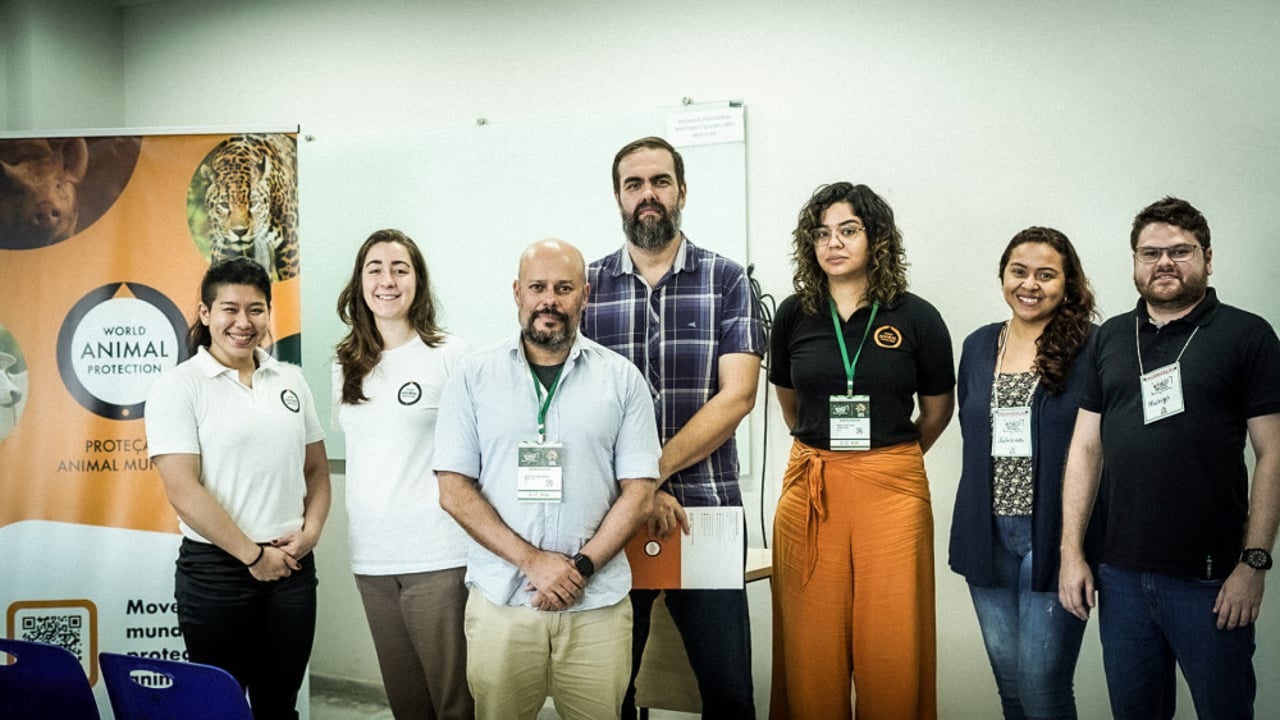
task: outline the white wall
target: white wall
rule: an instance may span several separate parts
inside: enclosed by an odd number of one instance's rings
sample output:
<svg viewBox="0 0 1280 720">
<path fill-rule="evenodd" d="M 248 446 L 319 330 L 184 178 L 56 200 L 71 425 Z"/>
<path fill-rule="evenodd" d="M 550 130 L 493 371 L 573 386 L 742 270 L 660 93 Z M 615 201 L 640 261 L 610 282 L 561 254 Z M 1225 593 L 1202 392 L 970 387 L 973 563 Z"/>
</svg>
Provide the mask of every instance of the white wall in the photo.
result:
<svg viewBox="0 0 1280 720">
<path fill-rule="evenodd" d="M 114 3 L 101 0 L 4 0 L 0 5 L 0 69 L 8 82 L 0 81 L 4 106 L 0 111 L 0 127 L 8 129 L 51 129 L 120 126 L 124 121 L 123 58 L 121 43 L 122 12 Z"/>
<path fill-rule="evenodd" d="M 11 84 L 10 69 L 13 65 L 11 58 L 17 51 L 15 47 L 15 28 L 18 18 L 10 2 L 3 0 L 0 4 L 0 98 L 5 101 L 0 103 L 0 128 L 8 128 L 10 124 Z"/>
<path fill-rule="evenodd" d="M 1269 214 L 1280 186 L 1280 98 L 1270 77 L 1280 62 L 1280 6 L 1261 0 L 1219 6 L 1187 1 L 1162 3 L 860 2 L 709 0 L 700 3 L 492 2 L 170 0 L 123 9 L 123 124 L 131 126 L 302 126 L 304 133 L 385 133 L 470 125 L 480 116 L 494 121 L 581 116 L 678 104 L 680 98 L 745 100 L 748 117 L 749 256 L 766 291 L 781 299 L 791 287 L 786 242 L 797 211 L 816 184 L 842 179 L 868 183 L 891 201 L 906 236 L 913 289 L 940 307 L 957 343 L 978 324 L 1006 316 L 994 273 L 999 252 L 1012 233 L 1032 223 L 1056 226 L 1076 241 L 1107 315 L 1123 311 L 1134 301 L 1127 247 L 1128 224 L 1136 210 L 1168 192 L 1188 198 L 1206 213 L 1215 234 L 1215 283 L 1225 301 L 1253 310 L 1280 326 L 1280 293 L 1271 277 L 1280 260 Z M 953 425 L 929 456 L 936 517 L 941 710 L 944 718 L 994 717 L 998 706 L 965 586 L 944 564 L 959 459 L 959 434 Z M 345 527 L 339 510 L 322 544 L 322 616 L 313 669 L 324 674 L 375 678 L 366 630 L 343 560 Z M 46 92 L 10 79 L 9 130 L 112 124 L 112 100 L 97 101 L 93 84 L 105 78 L 62 63 L 63 82 L 95 99 L 90 105 L 53 102 L 19 111 L 25 98 Z M 1280 591 L 1273 588 L 1266 601 L 1258 642 L 1259 708 L 1280 707 Z M 1091 625 L 1076 678 L 1082 718 L 1108 715 L 1095 627 Z M 767 444 L 765 505 L 772 507 L 788 444 L 773 402 L 769 440 L 756 439 L 753 469 Z M 529 238 L 500 238 L 478 229 L 489 260 L 509 264 Z M 493 178 L 495 192 L 465 214 L 540 180 L 535 173 Z M 41 62 L 57 63 L 61 48 L 76 58 L 85 44 L 82 33 L 39 48 Z M 757 638 L 758 683 L 767 680 L 768 647 Z M 610 157 L 581 170 L 596 175 L 605 194 Z M 510 312 L 505 288 L 492 288 L 494 312 Z M 756 603 L 753 617 L 767 629 L 768 605 Z M 1184 693 L 1179 718 L 1193 715 Z M 574 213 L 571 197 L 553 212 Z M 110 41 L 90 44 L 109 56 Z"/>
</svg>

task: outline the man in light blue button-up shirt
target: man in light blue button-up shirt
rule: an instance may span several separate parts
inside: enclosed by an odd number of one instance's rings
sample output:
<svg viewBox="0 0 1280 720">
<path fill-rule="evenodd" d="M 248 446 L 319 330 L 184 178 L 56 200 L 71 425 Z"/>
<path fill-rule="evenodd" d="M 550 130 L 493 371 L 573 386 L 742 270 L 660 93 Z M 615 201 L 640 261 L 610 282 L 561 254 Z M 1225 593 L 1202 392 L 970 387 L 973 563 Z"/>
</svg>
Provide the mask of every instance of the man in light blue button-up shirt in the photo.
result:
<svg viewBox="0 0 1280 720">
<path fill-rule="evenodd" d="M 630 569 L 621 550 L 651 508 L 660 451 L 651 397 L 641 373 L 627 360 L 576 332 L 590 291 L 581 254 L 569 244 L 550 240 L 532 244 L 522 256 L 514 291 L 522 330 L 517 338 L 462 360 L 444 392 L 439 412 L 433 465 L 440 485 L 441 505 L 471 534 L 466 581 L 472 592 L 467 604 L 468 674 L 479 718 L 534 718 L 549 691 L 562 718 L 615 718 L 630 677 L 631 643 Z M 557 463 L 522 469 L 520 459 L 532 449 L 543 460 L 554 454 Z"/>
</svg>

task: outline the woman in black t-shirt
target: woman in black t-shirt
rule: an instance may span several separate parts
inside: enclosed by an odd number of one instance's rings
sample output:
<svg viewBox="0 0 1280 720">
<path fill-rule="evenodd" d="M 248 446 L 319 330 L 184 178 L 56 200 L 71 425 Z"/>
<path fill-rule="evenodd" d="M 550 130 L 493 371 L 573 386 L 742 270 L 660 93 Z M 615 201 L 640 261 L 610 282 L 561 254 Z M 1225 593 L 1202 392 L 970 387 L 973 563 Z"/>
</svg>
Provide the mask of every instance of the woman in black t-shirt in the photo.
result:
<svg viewBox="0 0 1280 720">
<path fill-rule="evenodd" d="M 771 340 L 770 378 L 794 441 L 774 524 L 774 647 L 772 717 L 851 718 L 850 685 L 856 668 L 858 717 L 936 718 L 936 661 L 932 514 L 923 457 L 953 416 L 955 382 L 949 333 L 936 309 L 908 291 L 902 240 L 889 206 L 867 186 L 841 182 L 819 188 L 801 211 L 793 235 L 794 293 L 780 305 Z"/>
</svg>

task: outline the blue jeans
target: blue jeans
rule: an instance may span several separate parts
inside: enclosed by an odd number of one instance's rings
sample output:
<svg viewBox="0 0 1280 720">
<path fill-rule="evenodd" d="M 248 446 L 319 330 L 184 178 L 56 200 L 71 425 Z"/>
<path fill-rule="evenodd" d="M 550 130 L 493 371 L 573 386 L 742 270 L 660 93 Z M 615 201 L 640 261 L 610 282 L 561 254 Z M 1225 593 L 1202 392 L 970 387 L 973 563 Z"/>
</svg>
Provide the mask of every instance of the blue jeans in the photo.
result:
<svg viewBox="0 0 1280 720">
<path fill-rule="evenodd" d="M 703 719 L 738 720 L 755 717 L 750 647 L 750 630 L 746 590 L 667 590 L 665 594 L 666 605 L 680 634 L 700 692 Z M 631 720 L 637 717 L 635 702 L 635 681 L 649 632 L 652 608 L 659 590 L 634 590 L 630 593 L 634 611 L 631 679 L 622 706 L 622 720 Z"/>
<path fill-rule="evenodd" d="M 1175 665 L 1180 666 L 1200 720 L 1252 718 L 1256 686 L 1252 658 L 1256 644 L 1253 624 L 1232 630 L 1218 630 L 1212 608 L 1224 581 L 1203 580 L 1129 571 L 1103 564 L 1098 572 L 1099 618 L 1105 672 L 1113 715 L 1117 720 L 1159 718 L 1173 718 L 1176 698 Z"/>
<path fill-rule="evenodd" d="M 1030 516 L 995 516 L 996 540 L 993 558 L 998 587 L 978 587 L 971 584 L 970 590 L 1001 700 L 1004 717 L 1008 720 L 1028 718 L 1076 718 L 1073 678 L 1086 624 L 1061 607 L 1057 592 L 1034 592 L 1031 588 L 1032 557 Z"/>
</svg>

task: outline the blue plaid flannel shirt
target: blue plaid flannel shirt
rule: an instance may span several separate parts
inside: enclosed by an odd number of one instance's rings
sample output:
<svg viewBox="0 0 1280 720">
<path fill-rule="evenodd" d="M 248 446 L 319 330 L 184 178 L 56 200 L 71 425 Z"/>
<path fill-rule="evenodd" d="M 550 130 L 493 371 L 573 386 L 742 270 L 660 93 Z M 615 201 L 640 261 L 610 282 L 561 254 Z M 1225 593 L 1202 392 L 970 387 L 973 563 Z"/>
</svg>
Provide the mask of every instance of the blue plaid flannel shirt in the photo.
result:
<svg viewBox="0 0 1280 720">
<path fill-rule="evenodd" d="M 591 293 L 582 324 L 583 334 L 630 359 L 646 377 L 654 403 L 661 443 L 666 444 L 719 389 L 718 358 L 729 353 L 749 353 L 762 357 L 765 343 L 762 326 L 743 266 L 713 252 L 698 248 L 682 236 L 682 245 L 669 272 L 651 289 L 635 269 L 626 246 L 588 266 Z M 736 440 L 732 437 L 706 458 L 673 475 L 664 486 L 686 507 L 742 505 Z"/>
</svg>

